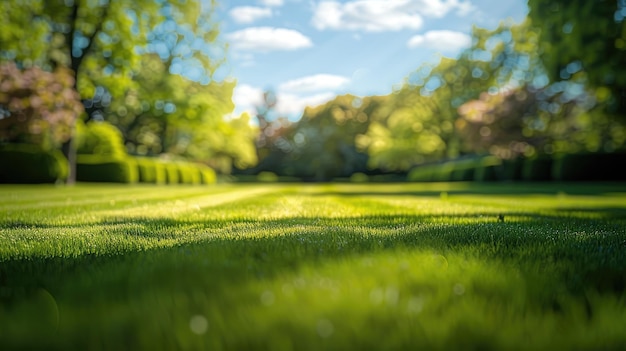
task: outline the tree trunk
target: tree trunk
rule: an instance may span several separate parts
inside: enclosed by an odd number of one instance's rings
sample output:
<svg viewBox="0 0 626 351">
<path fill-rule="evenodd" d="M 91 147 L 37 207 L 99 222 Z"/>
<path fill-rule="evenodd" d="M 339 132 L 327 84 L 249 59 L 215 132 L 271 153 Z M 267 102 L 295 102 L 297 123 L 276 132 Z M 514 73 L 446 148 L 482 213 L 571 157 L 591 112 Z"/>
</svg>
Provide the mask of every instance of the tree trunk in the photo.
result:
<svg viewBox="0 0 626 351">
<path fill-rule="evenodd" d="M 67 159 L 68 163 L 68 176 L 66 182 L 67 185 L 71 185 L 75 184 L 76 180 L 76 150 L 74 134 L 75 130 L 74 125 L 73 127 L 72 136 L 63 144 L 61 148 L 62 152 Z"/>
</svg>

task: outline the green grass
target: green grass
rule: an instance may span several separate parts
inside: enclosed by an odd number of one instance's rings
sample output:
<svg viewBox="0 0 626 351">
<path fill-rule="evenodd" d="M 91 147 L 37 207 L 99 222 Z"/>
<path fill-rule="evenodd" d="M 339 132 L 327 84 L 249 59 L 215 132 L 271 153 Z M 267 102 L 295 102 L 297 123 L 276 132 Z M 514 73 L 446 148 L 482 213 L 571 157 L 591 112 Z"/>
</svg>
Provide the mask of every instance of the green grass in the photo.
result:
<svg viewBox="0 0 626 351">
<path fill-rule="evenodd" d="M 430 184 L 220 185 L 215 187 L 80 185 L 73 187 L 31 186 L 0 186 L 0 349 L 153 350 L 327 350 L 364 349 L 551 350 L 555 349 L 606 350 L 626 348 L 626 184 L 503 184 L 434 183 Z"/>
</svg>

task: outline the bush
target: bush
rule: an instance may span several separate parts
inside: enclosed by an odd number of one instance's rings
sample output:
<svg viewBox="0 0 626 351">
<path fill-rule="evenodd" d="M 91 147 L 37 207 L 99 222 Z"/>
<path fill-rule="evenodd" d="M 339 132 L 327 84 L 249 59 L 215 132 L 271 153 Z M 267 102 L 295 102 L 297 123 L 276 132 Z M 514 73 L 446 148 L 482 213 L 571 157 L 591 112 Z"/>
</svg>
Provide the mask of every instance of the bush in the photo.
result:
<svg viewBox="0 0 626 351">
<path fill-rule="evenodd" d="M 622 153 L 590 153 L 588 154 L 572 154 L 564 155 L 555 159 L 552 169 L 554 179 L 561 181 L 595 181 L 626 180 L 626 173 L 619 171 L 619 165 L 626 163 L 626 154 Z"/>
<path fill-rule="evenodd" d="M 172 163 L 168 162 L 164 163 L 166 183 L 169 184 L 177 184 L 181 182 L 179 175 L 179 172 L 178 167 L 176 163 Z"/>
<path fill-rule="evenodd" d="M 358 183 L 366 183 L 370 180 L 369 179 L 368 175 L 365 174 L 360 172 L 359 172 L 352 174 L 349 179 L 351 181 L 349 182 Z"/>
<path fill-rule="evenodd" d="M 257 181 L 262 182 L 276 182 L 278 181 L 278 177 L 275 173 L 266 171 L 262 171 L 264 172 L 260 172 L 257 176 Z"/>
<path fill-rule="evenodd" d="M 201 183 L 204 184 L 214 184 L 217 182 L 217 178 L 216 173 L 213 169 L 208 167 L 208 166 L 201 165 L 199 168 L 201 176 Z"/>
<path fill-rule="evenodd" d="M 522 179 L 526 181 L 548 181 L 552 180 L 552 165 L 553 159 L 546 155 L 527 159 L 524 160 L 522 171 Z"/>
<path fill-rule="evenodd" d="M 77 154 L 93 155 L 106 156 L 114 158 L 120 158 L 126 155 L 122 134 L 117 127 L 107 122 L 97 122 L 93 121 L 86 124 L 79 122 L 77 124 Z"/>
<path fill-rule="evenodd" d="M 516 181 L 522 180 L 522 173 L 523 169 L 524 159 L 520 157 L 508 160 L 503 160 L 502 165 L 502 169 L 501 180 Z"/>
<path fill-rule="evenodd" d="M 450 180 L 455 181 L 473 181 L 474 179 L 475 170 L 479 167 L 480 163 L 480 159 L 476 158 L 469 159 L 463 159 L 451 161 L 453 168 L 451 173 Z"/>
<path fill-rule="evenodd" d="M 434 165 L 421 165 L 414 168 L 408 173 L 407 178 L 408 181 L 417 182 L 428 182 L 433 181 L 436 169 L 439 165 Z"/>
<path fill-rule="evenodd" d="M 138 171 L 137 162 L 131 157 L 117 158 L 87 155 L 81 155 L 77 157 L 76 177 L 78 181 L 95 182 L 135 183 L 138 179 Z"/>
<path fill-rule="evenodd" d="M 177 166 L 179 174 L 179 182 L 183 184 L 201 184 L 201 174 L 199 168 L 195 164 L 189 163 L 184 163 L 180 162 L 182 163 L 177 163 Z"/>
<path fill-rule="evenodd" d="M 46 151 L 35 145 L 27 144 L 6 144 L 0 146 L 0 183 L 54 183 L 58 181 L 64 181 L 68 175 L 68 162 L 59 150 Z"/>
<path fill-rule="evenodd" d="M 164 184 L 166 181 L 166 177 L 165 166 L 160 160 L 152 158 L 137 157 L 136 159 L 138 167 L 139 175 L 139 181 L 143 183 L 149 183 Z"/>
<path fill-rule="evenodd" d="M 502 160 L 495 156 L 486 156 L 481 159 L 478 166 L 475 171 L 474 178 L 477 181 L 496 181 L 502 179 L 501 175 L 502 167 Z"/>
</svg>

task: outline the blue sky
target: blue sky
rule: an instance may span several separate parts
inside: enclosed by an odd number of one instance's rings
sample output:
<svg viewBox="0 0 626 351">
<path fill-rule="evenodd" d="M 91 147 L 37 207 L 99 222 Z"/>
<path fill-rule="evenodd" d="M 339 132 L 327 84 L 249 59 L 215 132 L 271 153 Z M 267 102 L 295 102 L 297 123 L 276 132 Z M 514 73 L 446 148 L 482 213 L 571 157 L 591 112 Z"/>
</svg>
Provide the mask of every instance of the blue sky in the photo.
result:
<svg viewBox="0 0 626 351">
<path fill-rule="evenodd" d="M 410 73 L 426 62 L 437 62 L 439 55 L 454 57 L 470 43 L 469 35 L 473 24 L 485 28 L 495 28 L 503 19 L 521 22 L 528 12 L 526 0 L 349 0 L 345 1 L 293 0 L 220 0 L 217 18 L 220 22 L 223 38 L 229 42 L 229 59 L 224 71 L 238 82 L 233 98 L 237 115 L 244 111 L 254 111 L 254 106 L 260 103 L 263 89 L 273 89 L 278 95 L 277 113 L 297 120 L 306 105 L 315 106 L 332 99 L 337 95 L 349 93 L 360 96 L 389 94 Z"/>
</svg>

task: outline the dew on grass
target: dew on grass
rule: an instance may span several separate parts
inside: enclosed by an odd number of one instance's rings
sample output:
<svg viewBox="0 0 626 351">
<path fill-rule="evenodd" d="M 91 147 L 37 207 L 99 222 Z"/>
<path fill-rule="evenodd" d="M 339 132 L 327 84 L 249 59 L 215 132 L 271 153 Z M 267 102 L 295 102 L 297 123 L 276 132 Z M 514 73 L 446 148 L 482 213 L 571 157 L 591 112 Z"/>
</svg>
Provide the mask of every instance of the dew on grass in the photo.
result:
<svg viewBox="0 0 626 351">
<path fill-rule="evenodd" d="M 398 303 L 399 297 L 399 292 L 397 288 L 392 286 L 385 288 L 385 301 L 386 301 L 388 305 L 394 306 Z"/>
<path fill-rule="evenodd" d="M 384 292 L 382 289 L 378 288 L 376 288 L 371 291 L 369 295 L 370 299 L 370 301 L 374 304 L 378 305 L 378 304 L 382 303 L 382 302 L 384 298 Z"/>
<path fill-rule="evenodd" d="M 454 293 L 459 296 L 463 295 L 465 293 L 465 289 L 463 285 L 459 283 L 458 283 L 454 285 L 453 290 Z"/>
<path fill-rule="evenodd" d="M 424 298 L 420 297 L 414 297 L 410 298 L 407 304 L 407 312 L 413 314 L 418 314 L 423 311 L 424 303 Z"/>
<path fill-rule="evenodd" d="M 327 338 L 331 336 L 334 332 L 334 326 L 331 321 L 327 320 L 329 319 L 322 319 L 318 320 L 316 329 L 318 334 L 321 338 Z"/>
<path fill-rule="evenodd" d="M 208 322 L 206 318 L 204 316 L 200 315 L 194 315 L 190 320 L 189 325 L 192 332 L 199 335 L 206 333 L 208 329 Z"/>
<path fill-rule="evenodd" d="M 274 293 L 268 290 L 267 290 L 263 292 L 260 297 L 261 303 L 266 306 L 271 306 L 275 301 L 275 297 Z"/>
</svg>

